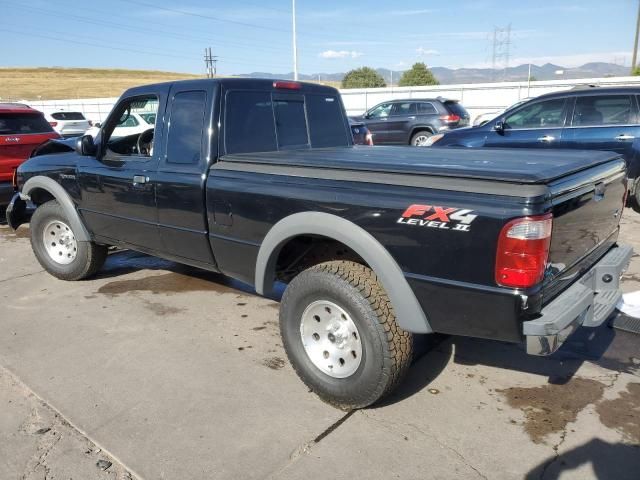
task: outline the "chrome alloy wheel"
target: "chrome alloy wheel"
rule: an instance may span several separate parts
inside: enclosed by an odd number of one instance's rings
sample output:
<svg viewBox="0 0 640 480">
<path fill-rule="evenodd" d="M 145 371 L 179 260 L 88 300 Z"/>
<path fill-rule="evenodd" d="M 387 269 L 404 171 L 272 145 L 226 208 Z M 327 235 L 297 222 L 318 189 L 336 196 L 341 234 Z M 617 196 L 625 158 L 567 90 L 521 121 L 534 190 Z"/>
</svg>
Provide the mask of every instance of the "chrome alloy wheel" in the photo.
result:
<svg viewBox="0 0 640 480">
<path fill-rule="evenodd" d="M 58 220 L 53 220 L 46 225 L 43 231 L 43 243 L 46 251 L 50 258 L 59 264 L 66 265 L 72 263 L 75 259 L 77 255 L 77 242 L 73 233 L 70 227 L 64 223 Z"/>
<path fill-rule="evenodd" d="M 418 135 L 414 140 L 413 146 L 426 146 L 427 142 L 430 137 L 430 135 Z"/>
<path fill-rule="evenodd" d="M 310 304 L 303 312 L 300 327 L 300 333 L 305 352 L 314 365 L 324 373 L 335 378 L 346 378 L 355 373 L 360 365 L 362 357 L 362 344 L 357 327 L 347 312 L 336 304 L 326 300 L 319 300 Z"/>
</svg>

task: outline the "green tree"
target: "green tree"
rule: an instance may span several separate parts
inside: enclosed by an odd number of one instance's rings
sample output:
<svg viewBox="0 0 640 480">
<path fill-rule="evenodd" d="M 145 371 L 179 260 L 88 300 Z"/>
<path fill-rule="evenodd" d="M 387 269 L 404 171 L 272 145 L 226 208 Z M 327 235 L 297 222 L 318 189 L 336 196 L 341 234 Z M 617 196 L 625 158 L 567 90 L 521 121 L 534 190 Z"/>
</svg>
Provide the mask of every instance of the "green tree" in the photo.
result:
<svg viewBox="0 0 640 480">
<path fill-rule="evenodd" d="M 415 86 L 436 85 L 440 84 L 433 74 L 423 62 L 417 62 L 410 69 L 404 72 L 398 84 L 400 86 Z"/>
<path fill-rule="evenodd" d="M 631 74 L 633 76 L 640 76 L 640 66 L 637 66 L 633 68 Z"/>
<path fill-rule="evenodd" d="M 346 89 L 355 88 L 371 88 L 386 87 L 386 83 L 382 76 L 377 73 L 374 69 L 367 67 L 363 67 L 349 71 L 344 77 L 342 81 L 342 88 Z"/>
</svg>

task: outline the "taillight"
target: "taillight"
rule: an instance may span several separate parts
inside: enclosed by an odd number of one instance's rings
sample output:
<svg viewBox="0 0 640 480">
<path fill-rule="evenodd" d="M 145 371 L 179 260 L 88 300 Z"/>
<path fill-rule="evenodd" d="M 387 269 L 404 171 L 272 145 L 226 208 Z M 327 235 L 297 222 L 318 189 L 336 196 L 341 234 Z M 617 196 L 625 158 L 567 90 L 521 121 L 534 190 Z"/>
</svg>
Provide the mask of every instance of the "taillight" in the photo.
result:
<svg viewBox="0 0 640 480">
<path fill-rule="evenodd" d="M 277 81 L 273 82 L 273 87 L 279 89 L 299 90 L 303 87 L 300 83 L 292 81 Z"/>
<path fill-rule="evenodd" d="M 440 117 L 441 120 L 445 122 L 450 123 L 459 122 L 461 119 L 461 117 L 455 114 L 448 114 L 450 115 L 445 115 Z"/>
<path fill-rule="evenodd" d="M 49 122 L 50 126 L 52 127 L 56 127 L 58 124 L 58 122 Z"/>
<path fill-rule="evenodd" d="M 370 132 L 366 134 L 366 144 L 370 146 L 373 146 L 374 144 L 373 140 L 373 136 Z"/>
<path fill-rule="evenodd" d="M 526 288 L 534 286 L 543 279 L 548 258 L 551 238 L 553 217 L 551 213 L 545 215 L 519 218 L 511 221 L 502 228 L 498 241 L 495 270 L 495 280 L 497 284 L 508 287 L 519 288 Z"/>
</svg>

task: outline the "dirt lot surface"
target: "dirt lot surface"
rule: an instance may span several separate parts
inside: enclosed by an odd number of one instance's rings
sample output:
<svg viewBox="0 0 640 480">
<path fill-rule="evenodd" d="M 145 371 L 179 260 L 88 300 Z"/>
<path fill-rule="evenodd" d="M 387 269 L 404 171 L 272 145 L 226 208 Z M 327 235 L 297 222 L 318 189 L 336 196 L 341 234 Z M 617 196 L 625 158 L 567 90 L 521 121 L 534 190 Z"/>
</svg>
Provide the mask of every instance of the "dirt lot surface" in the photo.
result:
<svg viewBox="0 0 640 480">
<path fill-rule="evenodd" d="M 552 358 L 527 357 L 521 346 L 467 338 L 431 336 L 422 339 L 423 350 L 398 393 L 375 408 L 345 414 L 321 402 L 298 380 L 285 357 L 277 331 L 277 302 L 255 296 L 250 289 L 222 277 L 131 252 L 114 252 L 97 279 L 74 283 L 60 282 L 45 273 L 32 256 L 26 227 L 14 233 L 0 225 L 0 479 L 202 479 L 301 479 L 479 478 L 494 479 L 637 479 L 640 471 L 640 336 L 603 326 L 595 330 L 582 329 Z M 640 251 L 640 215 L 626 210 L 621 238 Z M 626 292 L 640 289 L 640 255 L 636 255 L 622 285 Z"/>
</svg>

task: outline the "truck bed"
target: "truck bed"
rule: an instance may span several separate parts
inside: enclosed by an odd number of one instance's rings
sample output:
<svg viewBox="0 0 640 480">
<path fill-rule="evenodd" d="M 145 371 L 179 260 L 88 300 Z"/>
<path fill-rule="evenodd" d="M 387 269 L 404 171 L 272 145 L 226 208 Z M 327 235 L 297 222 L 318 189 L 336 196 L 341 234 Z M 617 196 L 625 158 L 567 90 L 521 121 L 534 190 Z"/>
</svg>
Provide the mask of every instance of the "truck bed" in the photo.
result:
<svg viewBox="0 0 640 480">
<path fill-rule="evenodd" d="M 226 155 L 222 161 L 308 167 L 409 174 L 414 175 L 429 175 L 528 184 L 545 184 L 557 179 L 610 161 L 620 156 L 613 152 L 571 150 L 509 149 L 471 148 L 443 149 L 389 147 L 357 147 L 290 150 L 272 152 Z"/>
</svg>

